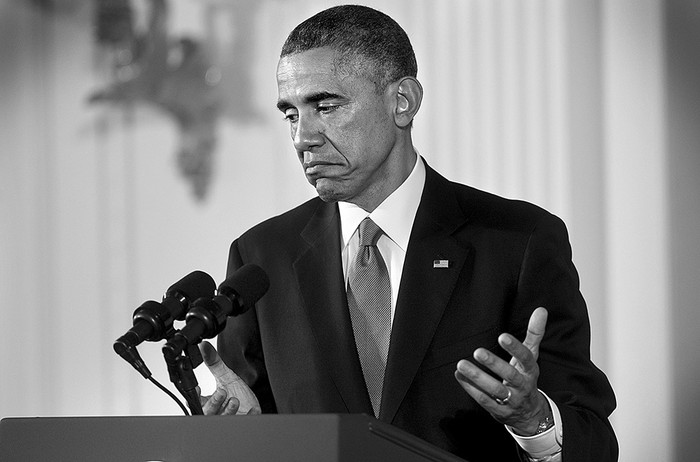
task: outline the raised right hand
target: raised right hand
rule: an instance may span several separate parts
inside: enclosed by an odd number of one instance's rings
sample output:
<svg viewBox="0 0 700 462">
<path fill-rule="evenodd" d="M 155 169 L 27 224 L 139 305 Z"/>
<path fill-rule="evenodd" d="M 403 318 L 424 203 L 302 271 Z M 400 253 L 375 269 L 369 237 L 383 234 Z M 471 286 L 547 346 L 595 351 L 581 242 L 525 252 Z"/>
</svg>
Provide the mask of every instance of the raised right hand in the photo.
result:
<svg viewBox="0 0 700 462">
<path fill-rule="evenodd" d="M 203 411 L 205 415 L 261 414 L 261 408 L 257 398 L 248 385 L 240 377 L 224 364 L 215 348 L 209 342 L 205 341 L 200 344 L 200 349 L 204 362 L 216 380 L 216 389 L 211 396 L 201 396 Z"/>
</svg>

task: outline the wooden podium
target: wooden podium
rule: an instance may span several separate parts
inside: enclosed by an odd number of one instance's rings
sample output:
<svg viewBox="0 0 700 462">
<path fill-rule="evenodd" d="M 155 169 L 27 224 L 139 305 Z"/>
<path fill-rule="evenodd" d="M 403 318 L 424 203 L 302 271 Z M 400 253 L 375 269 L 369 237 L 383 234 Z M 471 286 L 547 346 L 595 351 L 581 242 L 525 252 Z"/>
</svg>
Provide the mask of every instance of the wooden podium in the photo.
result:
<svg viewBox="0 0 700 462">
<path fill-rule="evenodd" d="M 313 415 L 205 416 L 65 417 L 6 418 L 0 421 L 0 460 L 4 462 L 80 462 L 84 461 L 115 462 L 193 462 L 243 461 L 248 462 L 412 462 L 464 462 L 463 460 L 401 430 L 366 415 L 317 414 Z"/>
</svg>

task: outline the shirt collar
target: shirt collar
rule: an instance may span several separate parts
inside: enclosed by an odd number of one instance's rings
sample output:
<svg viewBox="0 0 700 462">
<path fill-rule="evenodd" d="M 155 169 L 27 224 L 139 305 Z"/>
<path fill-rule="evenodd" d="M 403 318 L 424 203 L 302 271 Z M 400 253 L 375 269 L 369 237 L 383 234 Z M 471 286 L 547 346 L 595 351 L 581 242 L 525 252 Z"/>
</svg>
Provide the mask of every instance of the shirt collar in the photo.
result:
<svg viewBox="0 0 700 462">
<path fill-rule="evenodd" d="M 393 241 L 405 252 L 407 248 L 414 219 L 420 202 L 426 175 L 425 166 L 420 156 L 416 156 L 417 160 L 411 172 L 405 181 L 380 204 L 372 213 L 368 213 L 357 205 L 346 202 L 338 202 L 342 231 L 343 245 L 346 246 L 362 220 L 369 216 L 383 231 Z"/>
</svg>

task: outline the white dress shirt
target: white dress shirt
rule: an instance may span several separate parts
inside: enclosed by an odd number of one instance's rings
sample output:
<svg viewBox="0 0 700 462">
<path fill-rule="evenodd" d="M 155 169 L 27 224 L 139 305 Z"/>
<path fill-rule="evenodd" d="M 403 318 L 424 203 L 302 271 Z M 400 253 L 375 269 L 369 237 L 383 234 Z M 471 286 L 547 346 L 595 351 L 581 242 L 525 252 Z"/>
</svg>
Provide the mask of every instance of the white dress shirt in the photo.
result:
<svg viewBox="0 0 700 462">
<path fill-rule="evenodd" d="M 406 252 L 411 231 L 425 183 L 425 167 L 422 161 L 415 163 L 414 167 L 406 180 L 370 214 L 357 205 L 345 202 L 338 203 L 341 220 L 342 240 L 342 258 L 345 283 L 347 288 L 348 266 L 359 249 L 359 236 L 356 230 L 363 219 L 369 217 L 381 228 L 384 233 L 376 243 L 388 269 L 391 287 L 391 296 L 392 321 L 394 316 L 398 293 Z"/>
<path fill-rule="evenodd" d="M 369 213 L 358 206 L 347 202 L 338 202 L 341 223 L 342 239 L 342 261 L 346 287 L 347 287 L 348 265 L 359 249 L 359 238 L 357 230 L 362 220 L 369 216 L 381 229 L 384 233 L 377 242 L 377 246 L 387 266 L 391 287 L 391 312 L 393 321 L 400 283 L 409 239 L 425 183 L 426 172 L 424 162 L 417 155 L 417 160 L 407 179 L 373 211 Z M 554 415 L 555 426 L 547 432 L 530 437 L 523 437 L 515 434 L 506 426 L 509 432 L 522 448 L 531 456 L 532 460 L 543 460 L 556 462 L 561 460 L 562 426 L 558 409 L 553 401 L 547 397 Z M 465 357 L 469 356 L 472 352 L 465 352 Z"/>
</svg>

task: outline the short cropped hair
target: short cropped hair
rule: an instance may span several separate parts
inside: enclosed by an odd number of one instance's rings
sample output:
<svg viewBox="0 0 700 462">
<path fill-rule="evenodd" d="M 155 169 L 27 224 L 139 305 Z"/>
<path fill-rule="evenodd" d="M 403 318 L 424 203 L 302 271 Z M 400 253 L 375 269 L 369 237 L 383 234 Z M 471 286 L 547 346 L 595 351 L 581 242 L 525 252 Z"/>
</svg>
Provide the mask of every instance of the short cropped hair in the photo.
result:
<svg viewBox="0 0 700 462">
<path fill-rule="evenodd" d="M 366 77 L 372 81 L 379 92 L 383 91 L 389 84 L 403 77 L 417 77 L 417 64 L 414 52 L 408 36 L 398 23 L 386 14 L 365 6 L 353 5 L 340 5 L 320 12 L 301 23 L 290 33 L 282 48 L 280 58 L 298 53 L 328 46 L 337 53 L 336 66 Z"/>
</svg>

